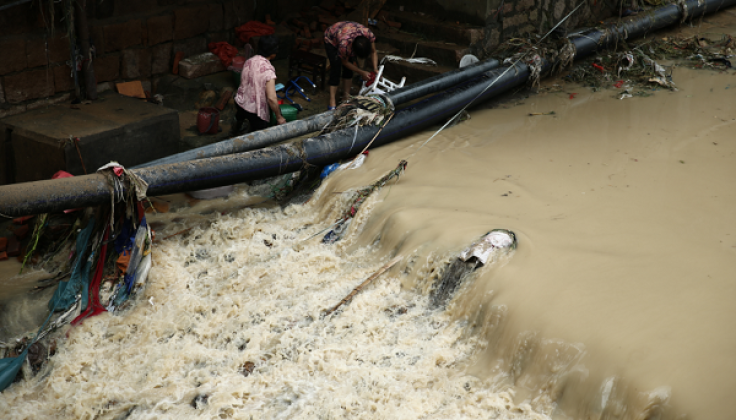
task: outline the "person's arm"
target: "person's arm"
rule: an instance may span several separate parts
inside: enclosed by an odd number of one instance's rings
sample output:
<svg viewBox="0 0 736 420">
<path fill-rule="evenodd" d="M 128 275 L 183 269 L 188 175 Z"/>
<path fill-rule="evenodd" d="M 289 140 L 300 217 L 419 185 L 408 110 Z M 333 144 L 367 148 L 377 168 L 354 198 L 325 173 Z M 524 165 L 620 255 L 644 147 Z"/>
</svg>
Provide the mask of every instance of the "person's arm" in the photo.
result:
<svg viewBox="0 0 736 420">
<path fill-rule="evenodd" d="M 275 89 L 275 79 L 272 79 L 267 82 L 266 87 L 266 95 L 270 109 L 275 113 L 277 122 L 280 125 L 286 123 L 286 119 L 282 116 Z"/>
<path fill-rule="evenodd" d="M 350 62 L 346 59 L 341 57 L 341 61 L 344 66 L 353 71 L 359 74 L 363 80 L 367 81 L 370 77 L 370 73 L 361 69 L 356 65 Z"/>
<path fill-rule="evenodd" d="M 372 52 L 373 70 L 377 75 L 378 72 L 378 56 L 377 51 L 375 46 L 375 42 L 372 42 L 371 45 Z"/>
</svg>

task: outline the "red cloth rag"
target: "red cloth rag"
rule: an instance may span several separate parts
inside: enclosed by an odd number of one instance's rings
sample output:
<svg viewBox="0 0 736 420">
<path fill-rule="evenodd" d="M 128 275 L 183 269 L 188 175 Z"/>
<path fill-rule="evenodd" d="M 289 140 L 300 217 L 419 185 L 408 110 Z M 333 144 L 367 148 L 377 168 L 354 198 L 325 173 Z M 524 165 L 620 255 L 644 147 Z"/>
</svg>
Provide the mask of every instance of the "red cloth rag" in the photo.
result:
<svg viewBox="0 0 736 420">
<path fill-rule="evenodd" d="M 96 266 L 89 288 L 88 298 L 88 302 L 86 310 L 76 317 L 71 323 L 74 327 L 89 317 L 95 316 L 103 312 L 107 311 L 103 304 L 100 301 L 99 295 L 102 276 L 105 263 L 107 248 L 107 242 L 109 235 L 109 226 L 105 231 Z"/>
<path fill-rule="evenodd" d="M 213 42 L 208 44 L 208 49 L 214 54 L 218 56 L 221 60 L 222 64 L 226 67 L 230 66 L 234 57 L 238 54 L 238 49 L 226 42 Z"/>
<path fill-rule="evenodd" d="M 272 35 L 275 31 L 274 27 L 268 25 L 257 21 L 250 21 L 234 29 L 238 37 L 242 42 L 247 43 L 249 42 L 251 37 L 257 36 Z"/>
</svg>

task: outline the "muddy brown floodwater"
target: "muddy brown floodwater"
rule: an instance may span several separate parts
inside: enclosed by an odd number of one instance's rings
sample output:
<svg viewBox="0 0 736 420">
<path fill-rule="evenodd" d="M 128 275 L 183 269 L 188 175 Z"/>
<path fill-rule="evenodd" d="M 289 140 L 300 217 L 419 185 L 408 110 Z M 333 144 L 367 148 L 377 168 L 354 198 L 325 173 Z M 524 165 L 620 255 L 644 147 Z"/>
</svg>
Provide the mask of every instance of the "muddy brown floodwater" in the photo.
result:
<svg viewBox="0 0 736 420">
<path fill-rule="evenodd" d="M 736 187 L 736 77 L 731 73 L 675 69 L 678 92 L 659 91 L 652 97 L 617 100 L 611 91 L 591 93 L 581 87 L 572 101 L 567 93 L 534 96 L 513 108 L 472 111 L 470 120 L 450 128 L 420 149 L 431 133 L 425 132 L 372 151 L 363 168 L 335 172 L 306 205 L 241 207 L 258 201 L 256 189 L 241 185 L 230 199 L 210 202 L 206 210 L 223 209 L 204 217 L 185 205 L 159 217 L 159 239 L 192 228 L 154 245 L 154 261 L 147 287 L 132 309 L 118 316 L 102 314 L 71 330 L 44 371 L 7 389 L 0 397 L 0 418 L 205 418 L 520 419 L 733 419 L 736 412 L 729 398 L 736 389 L 736 333 L 732 328 L 736 313 Z M 515 231 L 519 249 L 481 270 L 459 288 L 446 310 L 431 309 L 427 293 L 446 262 L 478 237 L 496 227 Z M 371 197 L 350 226 L 344 240 L 332 245 L 303 240 L 335 222 L 349 201 L 348 190 L 370 184 L 395 167 L 401 158 L 409 161 L 406 173 Z M 403 260 L 330 317 L 321 315 L 396 254 Z"/>
<path fill-rule="evenodd" d="M 590 94 L 585 88 L 571 101 L 567 93 L 530 97 L 523 106 L 472 113 L 472 120 L 447 130 L 420 150 L 427 133 L 372 151 L 370 170 L 336 179 L 338 191 L 365 182 L 404 157 L 409 163 L 407 173 L 372 212 L 362 237 L 367 243 L 380 234 L 384 248 L 399 247 L 399 253 L 442 247 L 459 248 L 490 228 L 507 228 L 516 232 L 520 244 L 515 256 L 502 268 L 487 271 L 457 297 L 451 310 L 454 317 L 477 320 L 477 329 L 491 344 L 470 370 L 479 376 L 500 376 L 523 389 L 518 394 L 541 402 L 560 400 L 560 408 L 579 419 L 591 413 L 614 419 L 627 410 L 631 419 L 651 410 L 663 410 L 671 419 L 684 412 L 693 419 L 734 419 L 736 409 L 728 402 L 736 387 L 736 334 L 731 327 L 736 314 L 736 187 L 736 77 L 731 73 L 675 69 L 679 93 L 661 91 L 651 97 L 616 100 L 611 91 Z M 526 116 L 555 110 L 554 116 Z"/>
</svg>

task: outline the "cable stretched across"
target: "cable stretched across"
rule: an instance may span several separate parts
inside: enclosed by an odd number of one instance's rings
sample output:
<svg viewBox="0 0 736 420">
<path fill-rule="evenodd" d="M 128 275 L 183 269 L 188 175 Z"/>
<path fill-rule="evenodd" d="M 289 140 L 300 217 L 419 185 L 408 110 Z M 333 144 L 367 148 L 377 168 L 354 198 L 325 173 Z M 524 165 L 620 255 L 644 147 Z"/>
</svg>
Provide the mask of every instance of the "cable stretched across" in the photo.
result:
<svg viewBox="0 0 736 420">
<path fill-rule="evenodd" d="M 499 76 L 499 78 L 494 79 L 491 83 L 478 94 L 473 100 L 469 102 L 451 118 L 427 140 L 411 155 L 416 154 L 423 147 L 454 121 L 463 112 L 497 82 L 502 77 L 509 71 L 517 65 L 520 61 L 526 57 L 527 53 L 526 53 L 521 56 Z M 549 31 L 533 46 L 536 47 L 564 22 L 585 3 L 581 2 Z"/>
</svg>

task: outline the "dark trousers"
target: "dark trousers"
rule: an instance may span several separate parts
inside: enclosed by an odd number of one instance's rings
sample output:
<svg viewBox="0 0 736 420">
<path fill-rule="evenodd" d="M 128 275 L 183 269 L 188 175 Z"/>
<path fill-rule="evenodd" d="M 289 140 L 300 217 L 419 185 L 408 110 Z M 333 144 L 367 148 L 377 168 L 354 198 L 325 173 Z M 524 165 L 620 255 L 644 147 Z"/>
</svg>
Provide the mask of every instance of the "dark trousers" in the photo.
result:
<svg viewBox="0 0 736 420">
<path fill-rule="evenodd" d="M 340 79 L 353 79 L 353 71 L 342 65 L 342 62 L 339 56 L 338 48 L 325 41 L 325 48 L 330 64 L 330 72 L 328 82 L 329 86 L 339 86 Z M 356 60 L 354 58 L 349 61 L 355 65 Z"/>
<path fill-rule="evenodd" d="M 255 131 L 262 130 L 269 127 L 270 121 L 266 121 L 262 120 L 259 116 L 246 110 L 241 107 L 236 103 L 236 129 L 239 130 L 242 123 L 247 119 L 249 123 L 249 131 Z"/>
</svg>

